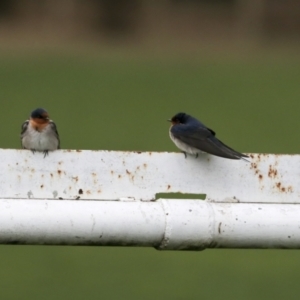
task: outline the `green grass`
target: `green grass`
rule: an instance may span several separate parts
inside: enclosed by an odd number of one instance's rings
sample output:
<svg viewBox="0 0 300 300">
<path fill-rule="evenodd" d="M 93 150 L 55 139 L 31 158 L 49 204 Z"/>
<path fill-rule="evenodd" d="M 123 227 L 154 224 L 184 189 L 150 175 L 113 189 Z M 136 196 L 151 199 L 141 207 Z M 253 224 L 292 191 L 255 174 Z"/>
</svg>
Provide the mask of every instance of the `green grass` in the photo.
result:
<svg viewBox="0 0 300 300">
<path fill-rule="evenodd" d="M 243 299 L 247 300 L 258 299 L 298 299 L 299 287 L 297 276 L 300 265 L 299 252 L 284 250 L 277 251 L 259 250 L 208 250 L 201 252 L 160 252 L 152 249 L 134 248 L 113 248 L 50 246 L 1 246 L 0 251 L 2 258 L 0 273 L 1 283 L 1 294 L 3 299 L 100 299 L 200 299 Z"/>
<path fill-rule="evenodd" d="M 155 151 L 178 151 L 169 139 L 167 119 L 179 111 L 185 111 L 199 118 L 208 126 L 215 130 L 220 139 L 238 151 L 247 152 L 299 153 L 298 130 L 300 126 L 299 110 L 300 106 L 299 61 L 277 61 L 273 60 L 231 61 L 192 59 L 109 59 L 63 56 L 39 56 L 28 58 L 18 58 L 0 57 L 0 70 L 1 124 L 0 139 L 2 148 L 20 148 L 19 136 L 21 124 L 35 107 L 45 107 L 58 126 L 63 148 L 80 149 L 148 150 Z M 278 250 L 208 250 L 201 252 L 160 252 L 153 249 L 135 248 L 60 247 L 26 246 L 0 246 L 1 267 L 0 272 L 1 299 L 166 299 L 170 300 L 193 299 L 297 299 L 300 291 L 297 277 L 300 265 L 300 253 L 296 251 Z"/>
</svg>

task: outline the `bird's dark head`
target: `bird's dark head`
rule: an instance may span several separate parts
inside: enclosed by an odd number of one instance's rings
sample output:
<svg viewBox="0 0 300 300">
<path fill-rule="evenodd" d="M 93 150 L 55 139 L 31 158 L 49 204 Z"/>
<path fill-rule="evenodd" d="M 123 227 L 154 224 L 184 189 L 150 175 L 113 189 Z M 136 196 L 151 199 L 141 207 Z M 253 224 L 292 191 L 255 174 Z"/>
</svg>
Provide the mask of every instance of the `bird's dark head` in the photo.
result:
<svg viewBox="0 0 300 300">
<path fill-rule="evenodd" d="M 186 114 L 181 112 L 182 113 L 178 113 L 169 120 L 167 121 L 170 121 L 173 125 L 178 124 L 185 124 L 188 120 L 190 117 L 190 116 Z"/>
<path fill-rule="evenodd" d="M 35 121 L 37 123 L 41 124 L 48 123 L 49 121 L 49 116 L 46 110 L 45 110 L 41 108 L 38 108 L 33 111 L 32 111 L 31 115 L 31 119 Z"/>
</svg>

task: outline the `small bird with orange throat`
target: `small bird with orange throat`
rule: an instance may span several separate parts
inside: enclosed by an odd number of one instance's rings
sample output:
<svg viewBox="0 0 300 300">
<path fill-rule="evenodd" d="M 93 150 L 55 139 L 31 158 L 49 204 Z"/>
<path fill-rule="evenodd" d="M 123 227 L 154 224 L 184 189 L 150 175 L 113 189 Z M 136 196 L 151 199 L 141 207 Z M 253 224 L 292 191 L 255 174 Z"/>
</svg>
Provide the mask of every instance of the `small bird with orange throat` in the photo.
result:
<svg viewBox="0 0 300 300">
<path fill-rule="evenodd" d="M 36 108 L 31 114 L 30 119 L 25 121 L 22 125 L 21 134 L 22 148 L 31 150 L 34 154 L 35 151 L 39 151 L 44 153 L 44 157 L 48 156 L 48 151 L 60 149 L 60 142 L 58 133 L 57 128 L 55 124 L 49 117 L 47 111 L 41 108 Z"/>
</svg>

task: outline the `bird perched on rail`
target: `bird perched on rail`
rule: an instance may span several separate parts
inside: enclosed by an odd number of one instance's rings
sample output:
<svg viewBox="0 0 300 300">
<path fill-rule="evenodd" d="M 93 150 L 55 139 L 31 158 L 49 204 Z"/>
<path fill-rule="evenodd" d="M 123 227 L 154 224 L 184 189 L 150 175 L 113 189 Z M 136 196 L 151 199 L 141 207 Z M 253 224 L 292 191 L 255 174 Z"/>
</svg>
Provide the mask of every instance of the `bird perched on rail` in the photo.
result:
<svg viewBox="0 0 300 300">
<path fill-rule="evenodd" d="M 22 125 L 21 137 L 22 147 L 30 150 L 34 153 L 36 151 L 40 151 L 44 153 L 44 157 L 48 156 L 48 151 L 52 151 L 60 148 L 60 142 L 58 133 L 57 128 L 55 124 L 49 117 L 47 111 L 41 108 L 36 108 L 31 114 L 30 119 L 25 121 Z"/>
<path fill-rule="evenodd" d="M 178 113 L 173 118 L 169 120 L 172 124 L 169 131 L 170 137 L 171 139 L 180 150 L 182 150 L 186 158 L 186 153 L 198 156 L 198 154 L 202 152 L 206 152 L 220 157 L 231 159 L 243 159 L 248 157 L 248 156 L 238 152 L 229 147 L 223 143 L 215 137 L 216 133 L 212 130 L 208 128 L 202 123 L 193 117 L 185 113 Z"/>
</svg>

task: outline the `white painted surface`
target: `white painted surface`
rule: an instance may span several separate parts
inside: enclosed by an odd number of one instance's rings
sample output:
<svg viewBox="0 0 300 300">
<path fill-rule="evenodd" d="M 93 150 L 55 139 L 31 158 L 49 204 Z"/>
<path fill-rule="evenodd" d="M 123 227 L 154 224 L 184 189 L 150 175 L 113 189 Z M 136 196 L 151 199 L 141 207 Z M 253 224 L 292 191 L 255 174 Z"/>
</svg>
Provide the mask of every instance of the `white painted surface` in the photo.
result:
<svg viewBox="0 0 300 300">
<path fill-rule="evenodd" d="M 300 206 L 296 204 L 255 204 L 233 203 L 212 203 L 204 201 L 190 200 L 158 200 L 154 202 L 148 202 L 134 201 L 130 202 L 114 201 L 32 200 L 25 199 L 13 200 L 0 200 L 0 244 L 50 244 L 87 245 L 148 246 L 164 250 L 202 250 L 206 248 L 300 248 Z"/>
<path fill-rule="evenodd" d="M 189 155 L 186 160 L 182 153 L 91 151 L 62 150 L 51 152 L 45 159 L 43 153 L 33 153 L 27 150 L 0 149 L 0 244 L 42 244 L 144 246 L 150 246 L 159 249 L 186 250 L 201 250 L 207 248 L 300 248 L 300 208 L 299 201 L 300 155 L 269 155 L 255 154 L 251 155 L 250 162 L 231 160 L 203 154 L 196 158 Z M 188 194 L 207 194 L 207 201 L 195 200 L 155 199 L 157 193 L 179 193 Z"/>
<path fill-rule="evenodd" d="M 45 159 L 42 153 L 33 154 L 27 150 L 0 149 L 0 198 L 80 199 L 109 200 L 125 199 L 142 200 L 154 200 L 157 193 L 177 193 L 206 194 L 209 201 L 221 202 L 232 201 L 242 202 L 289 203 L 299 203 L 300 189 L 299 181 L 300 177 L 300 155 L 285 155 L 255 154 L 251 155 L 249 163 L 241 160 L 230 160 L 206 154 L 200 154 L 198 158 L 190 156 L 185 159 L 183 153 L 148 152 L 92 151 L 60 150 L 52 152 Z"/>
</svg>

